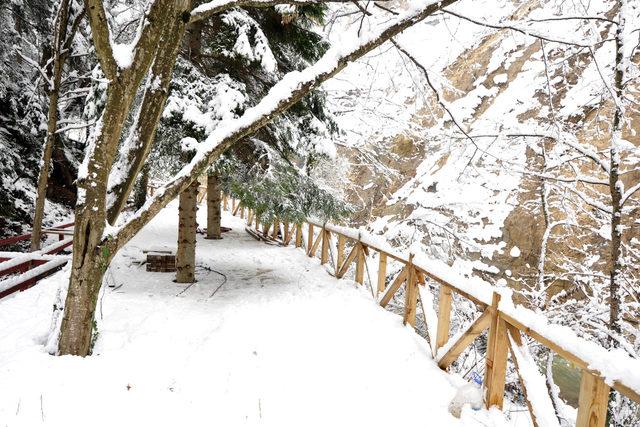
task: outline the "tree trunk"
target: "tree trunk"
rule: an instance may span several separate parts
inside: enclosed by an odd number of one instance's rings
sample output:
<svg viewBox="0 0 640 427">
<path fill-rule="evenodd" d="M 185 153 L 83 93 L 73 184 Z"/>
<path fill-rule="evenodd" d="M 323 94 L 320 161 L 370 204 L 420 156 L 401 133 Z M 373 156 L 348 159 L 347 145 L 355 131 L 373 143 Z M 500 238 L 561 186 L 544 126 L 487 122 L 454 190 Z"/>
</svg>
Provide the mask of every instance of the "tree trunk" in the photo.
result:
<svg viewBox="0 0 640 427">
<path fill-rule="evenodd" d="M 44 213 L 44 207 L 46 198 L 50 164 L 55 141 L 55 134 L 57 127 L 58 117 L 57 110 L 64 59 L 66 55 L 62 55 L 61 50 L 62 46 L 65 42 L 65 37 L 69 19 L 69 0 L 63 0 L 60 6 L 57 18 L 57 29 L 56 27 L 53 43 L 53 66 L 51 78 L 51 87 L 48 88 L 49 94 L 49 104 L 47 129 L 47 133 L 44 145 L 39 174 L 30 248 L 35 251 L 40 249 L 42 224 Z"/>
<path fill-rule="evenodd" d="M 207 178 L 207 239 L 221 239 L 221 194 L 219 186 L 219 176 L 215 173 L 210 173 Z"/>
<path fill-rule="evenodd" d="M 625 102 L 623 94 L 624 74 L 624 43 L 623 38 L 624 18 L 621 7 L 619 15 L 619 24 L 616 30 L 616 50 L 614 84 L 614 113 L 610 146 L 610 161 L 609 184 L 612 211 L 610 220 L 611 230 L 610 263 L 610 282 L 609 286 L 610 296 L 610 312 L 609 327 L 612 332 L 617 335 L 621 333 L 620 314 L 620 289 L 622 278 L 622 267 L 621 252 L 622 230 L 621 223 L 622 211 L 623 185 L 620 179 L 620 157 L 619 146 L 622 135 L 624 108 L 622 104 Z M 608 343 L 610 347 L 617 347 L 619 342 L 610 335 Z"/>
<path fill-rule="evenodd" d="M 197 224 L 196 220 L 197 204 L 197 198 L 199 183 L 196 179 L 186 190 L 179 194 L 179 215 L 178 246 L 176 256 L 176 283 L 193 283 L 195 280 L 195 262 L 196 234 Z"/>
<path fill-rule="evenodd" d="M 136 188 L 134 194 L 134 207 L 136 210 L 141 208 L 145 204 L 147 195 L 148 179 L 148 167 L 146 164 L 141 171 L 140 177 L 137 182 Z"/>
<path fill-rule="evenodd" d="M 117 152 L 125 120 L 130 112 L 134 97 L 143 78 L 147 74 L 158 45 L 162 45 L 160 35 L 168 37 L 182 37 L 182 33 L 172 34 L 165 23 L 176 11 L 180 17 L 184 9 L 174 11 L 169 0 L 154 2 L 149 13 L 150 23 L 145 27 L 137 52 L 136 62 L 128 69 L 119 69 L 112 56 L 109 41 L 109 34 L 102 2 L 87 0 L 87 9 L 96 50 L 104 72 L 110 79 L 107 89 L 106 101 L 103 113 L 97 125 L 101 130 L 90 144 L 86 169 L 78 178 L 78 195 L 75 212 L 72 269 L 60 333 L 58 353 L 85 356 L 90 353 L 95 308 L 104 273 L 118 248 L 117 240 L 112 237 L 103 238 L 107 218 L 106 199 L 109 174 Z M 184 20 L 174 18 L 176 23 Z"/>
</svg>

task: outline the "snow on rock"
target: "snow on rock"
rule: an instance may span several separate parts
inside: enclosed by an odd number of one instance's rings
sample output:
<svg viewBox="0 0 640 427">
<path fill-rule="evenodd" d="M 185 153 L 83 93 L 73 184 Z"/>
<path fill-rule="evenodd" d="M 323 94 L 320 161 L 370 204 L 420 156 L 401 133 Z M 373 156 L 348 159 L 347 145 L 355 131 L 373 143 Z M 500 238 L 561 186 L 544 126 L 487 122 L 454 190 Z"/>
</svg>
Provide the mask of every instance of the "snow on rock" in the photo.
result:
<svg viewBox="0 0 640 427">
<path fill-rule="evenodd" d="M 438 369 L 424 340 L 403 325 L 399 317 L 377 306 L 365 288 L 329 276 L 316 259 L 308 259 L 301 250 L 264 245 L 245 234 L 241 221 L 225 213 L 223 224 L 234 227 L 220 242 L 198 238 L 197 282 L 191 286 L 173 283 L 173 274 L 144 272 L 144 266 L 135 263 L 143 258 L 141 250 L 159 246 L 175 247 L 177 228 L 177 206 L 175 202 L 163 211 L 118 254 L 106 274 L 105 286 L 101 293 L 96 314 L 98 337 L 92 357 L 51 356 L 44 350 L 51 325 L 51 311 L 60 285 L 65 286 L 69 270 L 41 281 L 35 288 L 0 300 L 0 420 L 11 426 L 55 426 L 170 425 L 259 425 L 263 426 L 316 425 L 355 425 L 384 426 L 421 423 L 451 426 L 506 426 L 505 418 L 497 411 L 464 411 L 460 420 L 453 418 L 446 410 L 460 380 Z"/>
<path fill-rule="evenodd" d="M 520 256 L 521 255 L 521 251 L 520 251 L 519 247 L 515 246 L 513 246 L 510 251 L 510 256 L 515 258 Z"/>
</svg>

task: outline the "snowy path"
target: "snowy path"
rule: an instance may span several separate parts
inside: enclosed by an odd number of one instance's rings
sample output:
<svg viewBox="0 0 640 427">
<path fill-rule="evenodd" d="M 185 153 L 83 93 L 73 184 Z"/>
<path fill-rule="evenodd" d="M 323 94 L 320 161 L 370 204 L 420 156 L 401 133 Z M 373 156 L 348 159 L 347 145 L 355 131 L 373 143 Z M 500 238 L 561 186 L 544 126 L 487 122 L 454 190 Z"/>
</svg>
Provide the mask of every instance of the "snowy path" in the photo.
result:
<svg viewBox="0 0 640 427">
<path fill-rule="evenodd" d="M 132 261 L 140 259 L 142 248 L 175 247 L 177 216 L 175 204 L 165 210 L 118 255 L 107 278 L 119 288 L 105 288 L 97 313 L 99 336 L 92 358 L 48 356 L 42 344 L 49 328 L 51 309 L 58 284 L 66 279 L 66 271 L 41 282 L 37 287 L 0 301 L 0 426 L 131 426 L 220 426 L 243 425 L 286 426 L 323 426 L 466 425 L 502 425 L 502 416 L 492 411 L 465 412 L 461 421 L 449 415 L 446 408 L 455 391 L 455 379 L 439 370 L 427 354 L 425 341 L 403 326 L 399 317 L 378 307 L 363 287 L 327 275 L 317 260 L 308 259 L 299 249 L 274 247 L 257 242 L 244 232 L 241 220 L 225 215 L 222 222 L 233 227 L 221 242 L 198 239 L 198 282 L 182 293 L 186 285 L 172 283 L 173 273 L 147 273 Z M 213 297 L 209 297 L 224 278 L 206 267 L 224 273 L 229 279 Z"/>
</svg>

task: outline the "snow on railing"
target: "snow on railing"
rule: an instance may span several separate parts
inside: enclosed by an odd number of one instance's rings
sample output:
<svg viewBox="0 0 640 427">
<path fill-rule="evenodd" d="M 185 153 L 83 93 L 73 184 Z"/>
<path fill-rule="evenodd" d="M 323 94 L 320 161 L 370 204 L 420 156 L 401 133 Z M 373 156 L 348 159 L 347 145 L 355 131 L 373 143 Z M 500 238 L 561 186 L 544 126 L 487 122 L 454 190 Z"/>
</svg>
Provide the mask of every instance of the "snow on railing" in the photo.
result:
<svg viewBox="0 0 640 427">
<path fill-rule="evenodd" d="M 63 255 L 56 255 L 73 244 L 73 238 L 69 237 L 73 232 L 70 228 L 75 223 L 71 222 L 41 230 L 43 234 L 57 234 L 59 240 L 37 251 L 28 253 L 14 252 L 0 252 L 0 278 L 11 275 L 8 279 L 0 280 L 0 299 L 16 292 L 21 291 L 33 286 L 40 280 L 56 272 L 69 261 L 70 257 Z M 0 246 L 13 244 L 23 240 L 31 239 L 31 233 L 0 240 Z"/>
<path fill-rule="evenodd" d="M 440 367 L 446 370 L 479 335 L 488 329 L 489 339 L 487 347 L 485 378 L 485 400 L 487 407 L 494 406 L 502 408 L 509 351 L 514 362 L 534 425 L 554 425 L 555 414 L 548 414 L 553 405 L 547 392 L 542 390 L 541 375 L 532 356 L 524 342 L 522 333 L 552 350 L 582 371 L 576 426 L 605 426 L 610 387 L 640 404 L 640 360 L 634 359 L 617 349 L 608 350 L 593 342 L 580 337 L 569 327 L 550 323 L 545 316 L 513 303 L 511 289 L 498 288 L 479 278 L 463 276 L 443 264 L 428 259 L 421 254 L 402 254 L 379 238 L 362 231 L 309 219 L 305 224 L 274 223 L 261 225 L 252 211 L 245 208 L 240 201 L 223 196 L 223 208 L 247 220 L 253 236 L 287 245 L 294 239 L 296 247 L 304 248 L 308 256 L 315 257 L 320 250 L 320 264 L 328 264 L 331 255 L 334 275 L 340 279 L 355 263 L 355 281 L 363 285 L 367 255 L 372 251 L 379 252 L 377 284 L 371 283 L 372 291 L 382 306 L 386 306 L 401 286 L 405 285 L 405 296 L 403 322 L 415 327 L 418 301 L 422 306 L 431 350 Z M 450 337 L 452 297 L 454 293 L 474 302 L 482 314 L 466 329 Z M 398 261 L 404 267 L 392 280 L 387 280 L 387 259 Z M 440 285 L 438 311 L 433 306 L 433 298 L 426 285 L 427 279 Z M 344 256 L 348 242 L 350 249 L 349 255 Z M 338 253 L 334 259 L 332 248 Z"/>
</svg>

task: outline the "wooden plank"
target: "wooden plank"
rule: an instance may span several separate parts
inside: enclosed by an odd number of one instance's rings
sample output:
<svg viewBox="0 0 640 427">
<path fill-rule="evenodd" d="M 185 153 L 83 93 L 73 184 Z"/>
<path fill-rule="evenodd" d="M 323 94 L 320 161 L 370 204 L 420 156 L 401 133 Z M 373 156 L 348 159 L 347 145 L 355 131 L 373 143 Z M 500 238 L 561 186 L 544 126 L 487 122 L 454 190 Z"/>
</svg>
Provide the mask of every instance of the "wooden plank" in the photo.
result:
<svg viewBox="0 0 640 427">
<path fill-rule="evenodd" d="M 323 238 L 323 235 L 322 230 L 321 230 L 312 246 L 311 247 L 308 254 L 309 257 L 315 257 L 318 247 L 320 243 Z"/>
<path fill-rule="evenodd" d="M 302 225 L 300 224 L 296 224 L 296 228 L 295 245 L 296 248 L 300 248 L 302 245 L 303 238 L 302 231 Z"/>
<path fill-rule="evenodd" d="M 385 294 L 380 301 L 380 306 L 385 307 L 390 302 L 393 296 L 404 282 L 407 280 L 408 274 L 406 267 L 405 266 L 400 273 L 388 288 Z"/>
<path fill-rule="evenodd" d="M 514 326 L 519 330 L 534 339 L 541 344 L 550 349 L 579 369 L 584 370 L 596 376 L 602 375 L 599 371 L 589 368 L 589 364 L 580 358 L 534 330 L 526 326 L 514 318 L 500 311 L 500 316 L 509 324 Z M 613 388 L 636 402 L 640 402 L 640 394 L 633 389 L 618 381 L 614 381 Z"/>
<path fill-rule="evenodd" d="M 337 250 L 337 254 L 335 270 L 336 274 L 338 272 L 344 261 L 344 253 L 345 249 L 346 239 L 343 235 L 339 234 L 338 235 Z"/>
<path fill-rule="evenodd" d="M 387 259 L 387 254 L 380 252 L 379 255 L 378 278 L 377 276 L 377 294 L 384 292 L 386 281 Z"/>
<path fill-rule="evenodd" d="M 312 246 L 313 246 L 314 232 L 314 228 L 313 224 L 309 224 L 308 227 L 307 246 L 307 252 L 309 256 L 313 255 L 310 255 Z"/>
<path fill-rule="evenodd" d="M 427 340 L 432 357 L 435 359 L 436 355 L 435 348 L 435 340 L 438 320 L 437 319 L 437 314 L 434 309 L 433 296 L 427 286 L 418 286 L 421 307 L 422 305 L 422 310 L 426 327 Z M 425 280 L 423 276 L 421 280 Z M 416 272 L 420 275 L 419 271 Z"/>
<path fill-rule="evenodd" d="M 491 320 L 487 350 L 485 374 L 486 396 L 485 401 L 488 408 L 495 406 L 502 410 L 503 405 L 507 363 L 509 346 L 507 332 L 507 323 L 500 316 L 498 310 L 498 306 L 500 299 L 500 294 L 494 292 L 493 297 L 492 304 L 490 308 L 491 314 Z"/>
<path fill-rule="evenodd" d="M 602 378 L 596 376 L 583 369 L 581 379 L 577 418 L 576 421 L 576 427 L 605 427 L 610 388 Z"/>
<path fill-rule="evenodd" d="M 554 406 L 548 393 L 537 393 L 536 398 L 536 405 L 534 406 L 530 397 L 530 391 L 527 385 L 533 382 L 540 382 L 543 384 L 537 384 L 536 388 L 546 390 L 546 381 L 543 376 L 538 374 L 538 368 L 523 340 L 520 331 L 511 325 L 507 325 L 509 336 L 509 346 L 513 359 L 530 416 L 534 427 L 538 427 L 542 425 L 546 427 L 559 427 L 560 425 L 556 417 Z M 541 425 L 537 416 L 541 411 L 545 414 Z M 535 377 L 529 376 L 528 372 L 534 372 Z"/>
<path fill-rule="evenodd" d="M 341 278 L 345 275 L 348 270 L 349 266 L 353 261 L 357 255 L 358 247 L 354 246 L 343 264 L 340 268 L 337 275 L 336 276 L 337 278 Z"/>
<path fill-rule="evenodd" d="M 452 301 L 452 292 L 450 287 L 446 285 L 441 285 L 439 294 L 438 320 L 435 350 L 436 354 L 440 348 L 446 344 L 449 338 L 450 324 Z"/>
<path fill-rule="evenodd" d="M 330 233 L 328 230 L 324 229 L 322 231 L 323 238 L 322 236 L 321 255 L 321 265 L 323 265 L 327 263 L 329 258 L 329 245 L 331 237 Z"/>
<path fill-rule="evenodd" d="M 403 321 L 404 326 L 408 324 L 415 328 L 416 320 L 416 311 L 418 296 L 418 283 L 413 265 L 414 264 L 410 264 L 406 267 L 409 271 L 405 287 L 405 299 Z M 412 255 L 409 259 L 413 259 Z"/>
<path fill-rule="evenodd" d="M 364 282 L 365 257 L 365 247 L 360 242 L 356 242 L 356 248 L 358 249 L 356 259 L 356 268 L 355 281 L 362 285 Z"/>
<path fill-rule="evenodd" d="M 289 228 L 289 224 L 288 220 L 285 220 L 283 224 L 284 231 L 283 242 L 285 246 L 289 244 L 291 236 Z"/>
<path fill-rule="evenodd" d="M 449 347 L 445 354 L 438 358 L 438 364 L 441 369 L 447 369 L 460 355 L 482 332 L 488 328 L 491 322 L 491 310 L 485 310 L 469 327 L 457 340 L 454 344 Z"/>
</svg>

